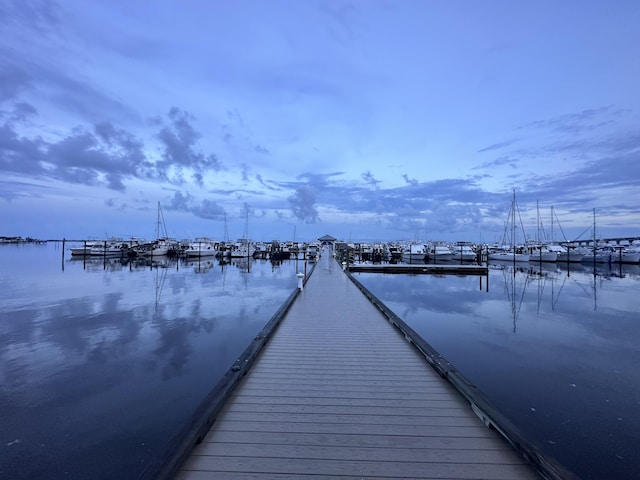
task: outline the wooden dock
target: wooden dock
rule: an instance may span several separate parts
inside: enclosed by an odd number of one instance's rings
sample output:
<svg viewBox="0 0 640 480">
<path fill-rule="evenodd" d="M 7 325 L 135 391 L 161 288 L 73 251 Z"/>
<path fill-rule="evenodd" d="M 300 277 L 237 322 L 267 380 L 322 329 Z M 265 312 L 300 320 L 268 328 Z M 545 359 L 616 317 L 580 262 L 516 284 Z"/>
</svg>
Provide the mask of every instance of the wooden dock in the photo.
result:
<svg viewBox="0 0 640 480">
<path fill-rule="evenodd" d="M 428 479 L 528 479 L 541 478 L 534 467 L 493 429 L 488 428 L 473 411 L 468 400 L 436 372 L 425 358 L 358 288 L 337 263 L 325 252 L 305 286 L 251 368 L 227 399 L 208 433 L 180 466 L 175 478 L 179 480 L 226 479 L 347 479 L 378 478 Z"/>
</svg>

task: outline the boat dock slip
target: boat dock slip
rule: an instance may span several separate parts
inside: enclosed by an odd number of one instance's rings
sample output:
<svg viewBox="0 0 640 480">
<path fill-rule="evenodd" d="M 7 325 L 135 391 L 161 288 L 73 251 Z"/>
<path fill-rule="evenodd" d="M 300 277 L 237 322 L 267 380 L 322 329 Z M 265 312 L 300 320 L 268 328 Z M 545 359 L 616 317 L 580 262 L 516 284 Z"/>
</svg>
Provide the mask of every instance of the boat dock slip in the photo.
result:
<svg viewBox="0 0 640 480">
<path fill-rule="evenodd" d="M 182 464 L 175 478 L 181 480 L 226 479 L 308 479 L 337 478 L 343 479 L 382 478 L 424 479 L 433 478 L 462 479 L 540 479 L 534 468 L 496 431 L 487 427 L 473 411 L 468 400 L 433 368 L 425 358 L 363 293 L 326 251 L 304 287 L 247 374 L 230 394 L 207 434 Z"/>
</svg>

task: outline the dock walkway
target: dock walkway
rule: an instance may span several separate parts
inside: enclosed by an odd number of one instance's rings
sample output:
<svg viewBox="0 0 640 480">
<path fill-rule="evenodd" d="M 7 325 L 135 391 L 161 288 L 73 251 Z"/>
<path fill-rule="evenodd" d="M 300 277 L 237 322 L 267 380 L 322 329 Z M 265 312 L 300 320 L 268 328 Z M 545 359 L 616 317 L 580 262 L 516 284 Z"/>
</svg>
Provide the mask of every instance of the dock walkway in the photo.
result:
<svg viewBox="0 0 640 480">
<path fill-rule="evenodd" d="M 473 412 L 468 401 L 432 368 L 420 354 L 351 281 L 329 254 L 324 253 L 308 282 L 247 374 L 232 393 L 203 441 L 195 447 L 175 478 L 181 480 L 226 479 L 280 479 L 323 478 L 356 479 L 392 478 L 415 479 L 529 479 L 540 478 L 533 468 L 495 431 L 486 427 Z"/>
</svg>

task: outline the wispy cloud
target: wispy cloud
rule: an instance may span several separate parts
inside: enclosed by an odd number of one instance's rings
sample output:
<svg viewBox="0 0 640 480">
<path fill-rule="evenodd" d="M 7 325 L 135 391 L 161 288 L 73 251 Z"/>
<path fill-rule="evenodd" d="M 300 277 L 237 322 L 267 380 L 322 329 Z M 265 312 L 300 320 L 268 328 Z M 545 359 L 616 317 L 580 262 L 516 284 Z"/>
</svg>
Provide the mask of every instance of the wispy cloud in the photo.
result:
<svg viewBox="0 0 640 480">
<path fill-rule="evenodd" d="M 490 151 L 503 149 L 512 145 L 518 141 L 517 139 L 511 139 L 513 140 L 509 140 L 497 143 L 492 144 L 477 151 L 477 153 L 481 153 Z"/>
</svg>

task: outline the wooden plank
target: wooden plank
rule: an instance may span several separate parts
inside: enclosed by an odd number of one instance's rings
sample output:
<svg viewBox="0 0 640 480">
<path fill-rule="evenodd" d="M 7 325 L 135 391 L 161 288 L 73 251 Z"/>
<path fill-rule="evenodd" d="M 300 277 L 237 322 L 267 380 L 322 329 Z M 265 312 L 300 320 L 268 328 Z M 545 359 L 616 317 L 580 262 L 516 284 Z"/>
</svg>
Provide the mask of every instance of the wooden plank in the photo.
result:
<svg viewBox="0 0 640 480">
<path fill-rule="evenodd" d="M 476 419 L 469 417 L 464 411 L 459 411 L 458 415 L 434 415 L 430 416 L 422 415 L 406 415 L 402 416 L 396 415 L 326 414 L 314 412 L 312 416 L 307 413 L 273 413 L 226 411 L 219 421 L 253 422 L 307 423 L 330 424 L 339 423 L 343 425 L 349 424 L 376 425 L 394 425 L 431 426 L 478 426 Z"/>
<path fill-rule="evenodd" d="M 491 480 L 512 480 L 516 478 L 534 478 L 526 466 L 507 464 L 450 463 L 406 462 L 326 460 L 314 459 L 231 457 L 192 456 L 186 464 L 183 470 L 204 470 L 224 476 L 228 472 L 236 472 L 259 473 L 263 475 L 279 474 L 312 475 L 329 475 L 334 476 L 349 475 L 367 478 L 381 478 L 385 477 L 400 478 L 407 476 L 422 477 L 426 474 L 434 478 L 452 478 L 476 480 L 480 478 Z"/>
<path fill-rule="evenodd" d="M 309 389 L 279 389 L 256 388 L 242 389 L 240 393 L 243 395 L 253 395 L 267 397 L 271 396 L 276 397 L 287 397 L 291 396 L 295 397 L 304 396 L 316 398 L 345 398 L 345 391 L 350 398 L 370 398 L 400 400 L 404 399 L 409 400 L 422 400 L 422 401 L 447 399 L 451 397 L 451 393 L 446 391 L 434 392 L 404 392 L 400 393 L 392 392 L 380 392 L 373 389 L 349 389 L 339 390 L 334 387 L 330 390 L 317 389 L 313 390 Z"/>
<path fill-rule="evenodd" d="M 373 366 L 366 368 L 356 369 L 347 367 L 341 368 L 333 367 L 329 364 L 323 369 L 319 364 L 310 365 L 296 364 L 284 365 L 268 368 L 256 369 L 253 373 L 258 373 L 275 377 L 281 376 L 283 372 L 290 371 L 292 376 L 303 376 L 314 375 L 320 377 L 340 379 L 341 378 L 347 378 L 355 380 L 368 377 L 371 379 L 390 380 L 401 377 L 407 378 L 422 379 L 412 371 L 400 368 L 396 369 L 377 369 Z M 435 376 L 425 378 L 429 379 L 436 379 L 440 377 Z"/>
<path fill-rule="evenodd" d="M 431 406 L 425 407 L 397 407 L 359 406 L 321 405 L 295 404 L 284 404 L 280 403 L 272 404 L 247 404 L 239 401 L 229 404 L 225 413 L 238 412 L 280 413 L 295 414 L 301 413 L 314 414 L 320 414 L 343 415 L 349 414 L 372 415 L 407 416 L 450 416 L 463 415 L 468 416 L 468 407 L 458 408 L 451 407 L 447 404 L 439 408 Z"/>
<path fill-rule="evenodd" d="M 273 396 L 268 397 L 262 396 L 257 396 L 231 395 L 227 403 L 243 402 L 241 403 L 259 405 L 273 403 L 271 404 L 326 405 L 367 406 L 387 407 L 392 408 L 399 405 L 406 407 L 424 407 L 426 403 L 422 400 L 404 400 L 400 403 L 395 399 L 371 398 L 362 397 L 360 398 L 351 398 L 347 397 L 339 398 L 329 398 L 317 397 L 313 398 L 301 396 L 291 396 L 284 398 Z M 428 406 L 435 408 L 440 407 L 447 408 L 455 405 L 461 408 L 466 408 L 470 411 L 468 403 L 461 399 L 445 399 L 429 400 Z"/>
<path fill-rule="evenodd" d="M 210 443 L 235 443 L 241 449 L 243 444 L 257 443 L 279 445 L 320 445 L 342 447 L 412 448 L 433 449 L 455 449 L 468 450 L 472 449 L 489 450 L 506 450 L 506 443 L 496 436 L 492 435 L 485 437 L 447 437 L 425 436 L 420 437 L 396 435 L 392 436 L 382 435 L 328 434 L 285 432 L 286 433 L 270 432 L 215 431 L 215 435 L 209 435 L 204 438 L 203 442 L 194 449 L 194 453 L 198 453 Z"/>
<path fill-rule="evenodd" d="M 509 465 L 524 465 L 524 461 L 511 455 L 510 451 L 504 450 L 496 452 L 479 449 L 466 450 L 441 448 L 437 449 L 421 448 L 407 448 L 387 447 L 383 448 L 369 447 L 354 447 L 346 448 L 342 446 L 277 444 L 251 443 L 244 444 L 241 449 L 234 443 L 209 443 L 195 453 L 200 456 L 271 458 L 286 458 L 330 460 L 405 462 L 448 463 L 470 463 L 483 464 L 500 462 Z"/>
<path fill-rule="evenodd" d="M 261 473 L 235 472 L 226 472 L 220 476 L 204 471 L 185 471 L 177 473 L 176 480 L 217 480 L 222 478 L 225 480 L 265 480 L 265 475 Z M 341 480 L 363 480 L 363 476 L 349 476 L 341 475 L 337 477 L 333 475 L 328 476 L 315 474 L 311 478 L 314 480 L 335 480 L 338 478 Z M 269 474 L 267 478 L 270 480 L 300 480 L 301 476 L 298 474 L 288 475 L 290 474 Z M 433 477 L 427 477 L 423 476 L 419 478 L 413 478 L 404 476 L 402 480 L 442 480 L 441 478 Z"/>
<path fill-rule="evenodd" d="M 409 383 L 427 386 L 442 384 L 441 380 L 437 378 L 431 379 L 416 379 L 416 377 L 411 375 L 375 375 L 375 373 L 333 376 L 326 373 L 301 371 L 288 375 L 281 373 L 263 373 L 258 380 L 255 376 L 251 376 L 249 381 L 252 386 L 263 382 L 267 383 L 288 382 L 298 382 L 322 384 L 335 382 L 336 385 L 351 384 L 358 384 L 375 386 L 384 384 L 391 385 L 400 383 L 404 384 Z"/>
<path fill-rule="evenodd" d="M 456 437 L 483 437 L 494 434 L 479 423 L 473 426 L 433 426 L 411 425 L 387 425 L 367 424 L 363 425 L 351 424 L 307 422 L 303 423 L 287 422 L 225 421 L 224 418 L 215 424 L 215 431 L 269 432 L 280 433 L 288 432 L 293 433 L 308 433 L 374 435 L 429 436 Z"/>
<path fill-rule="evenodd" d="M 341 395 L 345 392 L 354 393 L 362 392 L 367 394 L 371 397 L 384 398 L 389 395 L 393 397 L 401 396 L 408 399 L 417 398 L 422 398 L 436 394 L 439 395 L 449 395 L 449 392 L 443 390 L 436 385 L 389 385 L 373 385 L 364 383 L 356 384 L 345 383 L 338 385 L 333 383 L 321 382 L 314 384 L 309 383 L 299 384 L 292 382 L 284 384 L 275 383 L 249 384 L 243 386 L 240 392 L 244 395 L 261 395 L 265 392 L 270 395 L 287 396 L 292 393 L 296 394 L 301 392 L 311 396 L 332 396 L 333 391 Z"/>
<path fill-rule="evenodd" d="M 226 472 L 222 475 L 218 475 L 214 473 L 205 471 L 182 471 L 174 478 L 177 480 L 263 480 L 299 480 L 302 478 L 300 474 L 269 474 L 246 472 Z M 362 475 L 321 475 L 316 473 L 309 477 L 311 480 L 363 480 Z M 401 480 L 443 480 L 443 477 L 432 476 L 428 476 L 424 473 L 419 477 L 413 477 L 403 476 Z M 396 480 L 398 477 L 377 477 L 380 479 Z"/>
</svg>

